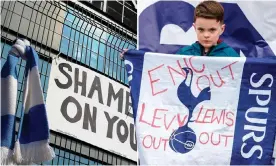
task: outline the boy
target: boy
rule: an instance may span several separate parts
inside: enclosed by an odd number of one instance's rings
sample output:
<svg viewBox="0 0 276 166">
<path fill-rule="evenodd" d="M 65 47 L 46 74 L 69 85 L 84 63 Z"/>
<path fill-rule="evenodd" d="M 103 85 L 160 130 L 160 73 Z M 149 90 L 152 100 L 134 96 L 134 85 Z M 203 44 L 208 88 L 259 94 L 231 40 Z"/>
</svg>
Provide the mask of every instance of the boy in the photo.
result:
<svg viewBox="0 0 276 166">
<path fill-rule="evenodd" d="M 192 46 L 187 46 L 179 49 L 176 54 L 187 55 L 203 56 L 230 57 L 240 57 L 238 53 L 234 52 L 236 51 L 230 47 L 225 43 L 220 40 L 219 37 L 224 31 L 225 27 L 224 20 L 224 9 L 220 3 L 210 0 L 201 2 L 195 9 L 194 12 L 194 21 L 193 25 L 195 29 L 197 36 L 198 41 L 191 45 Z M 128 50 L 124 48 L 124 51 L 120 55 L 121 59 L 123 59 L 124 53 Z"/>
<path fill-rule="evenodd" d="M 195 9 L 194 14 L 194 21 L 193 25 L 195 29 L 197 36 L 198 41 L 190 46 L 184 47 L 178 50 L 176 54 L 187 55 L 208 56 L 225 57 L 241 57 L 235 51 L 235 50 L 230 47 L 225 43 L 220 40 L 219 37 L 224 31 L 225 27 L 224 20 L 224 10 L 221 4 L 215 1 L 207 0 L 209 1 L 204 1 L 199 4 Z"/>
</svg>

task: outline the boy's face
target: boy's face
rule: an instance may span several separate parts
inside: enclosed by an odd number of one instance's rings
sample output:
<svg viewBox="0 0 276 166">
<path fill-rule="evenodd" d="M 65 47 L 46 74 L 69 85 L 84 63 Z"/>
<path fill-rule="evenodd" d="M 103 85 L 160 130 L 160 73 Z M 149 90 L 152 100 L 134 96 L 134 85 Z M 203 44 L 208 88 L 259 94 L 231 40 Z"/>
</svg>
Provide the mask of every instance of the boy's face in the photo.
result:
<svg viewBox="0 0 276 166">
<path fill-rule="evenodd" d="M 208 50 L 211 47 L 215 45 L 216 45 L 220 35 L 222 34 L 225 28 L 225 24 L 223 24 L 215 19 L 209 19 L 198 17 L 193 25 L 195 29 L 199 43 L 206 49 Z"/>
</svg>

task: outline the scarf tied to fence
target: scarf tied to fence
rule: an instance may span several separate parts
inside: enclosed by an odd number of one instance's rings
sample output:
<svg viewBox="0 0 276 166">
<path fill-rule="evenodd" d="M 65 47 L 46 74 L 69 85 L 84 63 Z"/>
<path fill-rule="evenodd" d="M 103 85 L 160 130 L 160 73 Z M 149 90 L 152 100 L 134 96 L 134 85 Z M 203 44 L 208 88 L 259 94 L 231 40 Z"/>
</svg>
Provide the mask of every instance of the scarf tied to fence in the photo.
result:
<svg viewBox="0 0 276 166">
<path fill-rule="evenodd" d="M 27 40 L 17 39 L 15 44 L 14 44 L 9 52 L 7 59 L 1 71 L 1 164 L 24 164 L 39 163 L 51 160 L 55 157 L 55 153 L 49 145 L 49 129 L 45 104 L 43 97 L 43 92 L 41 86 L 38 65 L 38 56 L 35 50 L 32 48 Z M 17 80 L 17 72 L 16 68 L 18 60 L 20 57 L 26 61 L 24 86 L 23 93 L 23 98 L 22 109 L 22 115 L 16 115 L 17 95 L 18 91 Z M 17 136 L 15 140 L 15 126 L 17 117 L 20 117 L 20 123 Z"/>
</svg>

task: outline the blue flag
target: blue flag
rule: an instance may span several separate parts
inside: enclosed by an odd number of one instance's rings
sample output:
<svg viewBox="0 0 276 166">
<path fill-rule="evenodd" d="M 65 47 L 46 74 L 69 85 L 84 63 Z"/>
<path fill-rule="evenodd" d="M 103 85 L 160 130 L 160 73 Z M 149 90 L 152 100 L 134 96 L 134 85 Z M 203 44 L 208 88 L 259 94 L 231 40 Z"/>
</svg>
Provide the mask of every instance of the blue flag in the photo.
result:
<svg viewBox="0 0 276 166">
<path fill-rule="evenodd" d="M 163 53 L 176 53 L 181 47 L 190 45 L 198 40 L 193 26 L 194 18 L 194 12 L 195 8 L 201 1 L 187 0 L 164 1 L 160 0 L 145 0 L 143 1 L 139 1 L 138 6 L 138 13 L 139 25 L 138 23 L 139 39 L 139 50 Z M 238 53 L 242 56 L 251 57 L 255 57 L 276 56 L 276 34 L 274 30 L 275 27 L 276 3 L 271 1 L 244 1 L 239 1 L 233 2 L 227 1 L 222 1 L 221 3 L 224 9 L 224 22 L 226 26 L 225 30 L 221 37 L 222 40 L 234 49 Z"/>
</svg>

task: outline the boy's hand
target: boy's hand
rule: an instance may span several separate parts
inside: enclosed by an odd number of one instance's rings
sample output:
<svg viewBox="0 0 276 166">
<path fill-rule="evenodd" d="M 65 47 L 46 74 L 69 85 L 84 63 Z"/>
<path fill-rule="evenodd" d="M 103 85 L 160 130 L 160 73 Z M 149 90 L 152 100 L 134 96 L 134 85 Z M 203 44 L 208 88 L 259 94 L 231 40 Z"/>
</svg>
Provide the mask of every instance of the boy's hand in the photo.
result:
<svg viewBox="0 0 276 166">
<path fill-rule="evenodd" d="M 127 53 L 128 49 L 123 49 L 123 52 L 120 53 L 120 56 L 121 60 L 124 60 L 124 55 L 126 51 Z"/>
</svg>

